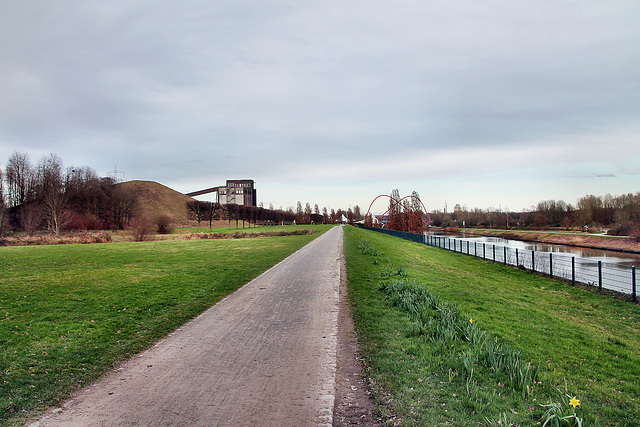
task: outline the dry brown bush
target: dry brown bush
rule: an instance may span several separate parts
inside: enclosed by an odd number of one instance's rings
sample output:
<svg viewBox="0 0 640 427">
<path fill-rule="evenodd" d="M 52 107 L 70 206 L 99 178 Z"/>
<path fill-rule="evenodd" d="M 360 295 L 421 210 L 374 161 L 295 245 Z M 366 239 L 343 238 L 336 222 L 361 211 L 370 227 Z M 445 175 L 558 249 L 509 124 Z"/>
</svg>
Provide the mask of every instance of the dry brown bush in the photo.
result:
<svg viewBox="0 0 640 427">
<path fill-rule="evenodd" d="M 155 228 L 153 222 L 149 217 L 145 216 L 136 217 L 131 220 L 129 225 L 128 232 L 131 240 L 139 242 L 145 241 L 152 240 L 153 232 Z"/>
</svg>

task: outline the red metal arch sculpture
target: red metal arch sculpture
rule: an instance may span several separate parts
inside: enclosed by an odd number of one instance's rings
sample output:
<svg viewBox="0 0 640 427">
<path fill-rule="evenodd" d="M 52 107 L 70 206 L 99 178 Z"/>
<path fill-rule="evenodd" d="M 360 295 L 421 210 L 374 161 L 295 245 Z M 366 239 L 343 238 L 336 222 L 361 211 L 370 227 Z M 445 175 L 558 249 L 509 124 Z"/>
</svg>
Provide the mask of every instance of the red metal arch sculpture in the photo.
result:
<svg viewBox="0 0 640 427">
<path fill-rule="evenodd" d="M 369 207 L 365 216 L 369 215 L 372 206 L 376 200 L 382 197 L 386 197 L 392 200 L 395 204 L 382 214 L 381 217 L 385 215 L 396 206 L 400 204 L 401 207 L 406 209 L 403 205 L 399 203 L 408 198 L 416 198 L 420 203 L 423 209 L 424 215 L 425 213 L 429 221 L 427 222 L 423 220 L 423 223 L 429 225 L 432 223 L 429 213 L 427 211 L 425 206 L 419 197 L 416 197 L 412 195 L 405 196 L 398 200 L 394 199 L 391 195 L 382 194 L 373 199 Z"/>
</svg>

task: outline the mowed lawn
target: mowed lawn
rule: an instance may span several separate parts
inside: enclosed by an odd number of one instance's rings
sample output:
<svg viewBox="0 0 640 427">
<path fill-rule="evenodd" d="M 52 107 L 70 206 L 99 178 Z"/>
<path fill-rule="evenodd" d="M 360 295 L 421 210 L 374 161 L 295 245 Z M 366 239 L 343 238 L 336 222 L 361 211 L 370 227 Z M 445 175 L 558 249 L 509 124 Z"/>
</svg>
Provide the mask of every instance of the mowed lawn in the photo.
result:
<svg viewBox="0 0 640 427">
<path fill-rule="evenodd" d="M 180 241 L 16 247 L 0 247 L 0 425 L 13 424 L 68 397 L 71 392 L 91 382 L 126 358 L 146 348 L 320 235 L 329 228 L 325 227 L 315 234 L 249 239 Z"/>
<path fill-rule="evenodd" d="M 574 412 L 588 425 L 609 426 L 640 426 L 640 306 L 532 273 L 366 230 L 348 228 L 345 232 L 345 250 L 350 294 L 357 328 L 374 393 L 382 412 L 394 425 L 516 425 L 521 426 L 543 424 L 551 403 L 561 405 L 563 414 L 572 414 L 575 410 L 568 405 L 574 396 L 581 402 Z M 472 347 L 463 340 L 444 344 L 429 333 L 420 334 L 406 312 L 391 303 L 389 295 L 381 287 L 394 281 L 416 283 L 447 303 L 456 305 L 462 314 L 462 320 L 487 333 L 491 342 L 498 342 L 522 353 L 522 365 L 530 362 L 539 368 L 538 379 L 530 395 L 510 389 L 508 376 L 497 374 L 476 360 L 471 375 L 464 373 L 464 363 L 470 354 L 483 354 L 483 346 Z M 433 312 L 436 321 L 440 314 Z"/>
</svg>

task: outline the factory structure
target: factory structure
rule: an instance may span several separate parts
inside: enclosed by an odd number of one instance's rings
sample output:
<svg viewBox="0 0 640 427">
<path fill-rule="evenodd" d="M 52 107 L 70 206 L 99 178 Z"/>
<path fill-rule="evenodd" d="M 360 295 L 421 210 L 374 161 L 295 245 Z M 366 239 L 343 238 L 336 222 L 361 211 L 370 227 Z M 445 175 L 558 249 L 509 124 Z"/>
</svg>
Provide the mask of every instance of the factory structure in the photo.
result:
<svg viewBox="0 0 640 427">
<path fill-rule="evenodd" d="M 227 180 L 225 186 L 219 186 L 186 194 L 187 196 L 194 197 L 200 195 L 212 193 L 216 193 L 218 203 L 223 204 L 234 204 L 248 206 L 257 206 L 257 192 L 255 188 L 255 181 L 247 179 L 243 179 L 241 180 Z"/>
</svg>

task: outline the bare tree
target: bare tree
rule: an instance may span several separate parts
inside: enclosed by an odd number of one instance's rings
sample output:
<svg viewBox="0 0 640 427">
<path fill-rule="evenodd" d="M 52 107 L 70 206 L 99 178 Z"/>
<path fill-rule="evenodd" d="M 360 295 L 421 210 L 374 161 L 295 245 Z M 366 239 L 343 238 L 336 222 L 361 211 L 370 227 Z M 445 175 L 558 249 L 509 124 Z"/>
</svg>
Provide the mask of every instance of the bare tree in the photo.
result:
<svg viewBox="0 0 640 427">
<path fill-rule="evenodd" d="M 33 185 L 35 181 L 34 172 L 27 154 L 25 153 L 14 152 L 9 158 L 6 167 L 6 176 L 8 188 L 8 203 L 9 207 L 15 207 L 23 205 L 32 195 Z"/>
<path fill-rule="evenodd" d="M 412 233 L 422 234 L 424 230 L 424 220 L 423 216 L 422 205 L 419 194 L 414 190 L 411 195 L 411 204 L 410 206 L 408 231 Z"/>
<path fill-rule="evenodd" d="M 209 202 L 205 202 L 206 206 L 204 207 L 205 211 L 205 219 L 209 221 L 210 229 L 212 231 L 212 222 L 220 217 L 221 207 L 220 203 Z"/>
<path fill-rule="evenodd" d="M 51 154 L 48 156 L 44 156 L 39 163 L 37 172 L 38 178 L 38 198 L 41 202 L 43 209 L 43 215 L 47 222 L 48 228 L 58 235 L 62 222 L 63 215 L 66 204 L 66 198 L 64 185 L 65 181 L 63 174 L 63 163 L 59 156 Z"/>
<path fill-rule="evenodd" d="M 116 226 L 120 229 L 124 229 L 133 216 L 134 211 L 138 204 L 137 198 L 134 193 L 127 191 L 120 187 L 116 186 L 113 190 L 112 199 L 112 208 L 113 220 Z"/>
<path fill-rule="evenodd" d="M 300 224 L 301 223 L 303 222 L 304 211 L 303 210 L 302 205 L 300 201 L 299 202 L 298 200 L 295 214 L 296 218 L 296 223 Z"/>
<path fill-rule="evenodd" d="M 400 195 L 398 189 L 393 189 L 390 196 L 387 225 L 387 228 L 391 230 L 402 230 L 403 226 L 402 211 L 402 206 L 400 200 Z"/>
<path fill-rule="evenodd" d="M 4 189 L 4 173 L 0 168 L 0 237 L 6 232 L 7 222 L 7 214 L 8 212 L 5 200 Z"/>
<path fill-rule="evenodd" d="M 353 209 L 354 220 L 357 221 L 364 219 L 359 206 L 359 205 L 355 205 Z"/>
<path fill-rule="evenodd" d="M 305 206 L 304 215 L 304 222 L 306 223 L 310 223 L 311 221 L 311 216 L 312 212 L 310 203 L 308 201 Z"/>
<path fill-rule="evenodd" d="M 200 232 L 200 222 L 207 219 L 207 214 L 209 210 L 206 202 L 195 200 L 186 203 L 187 213 L 188 217 L 197 221 L 198 223 L 198 229 Z"/>
</svg>

